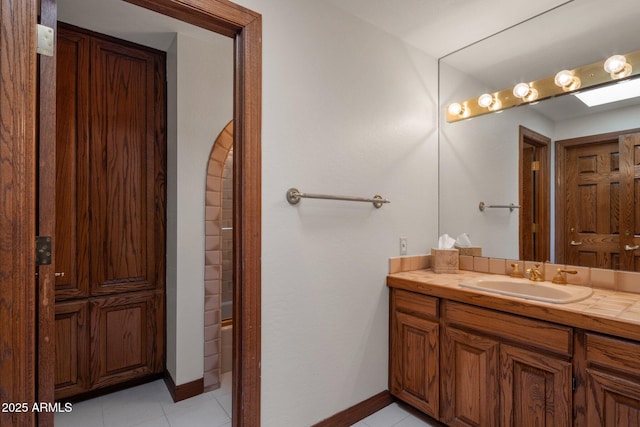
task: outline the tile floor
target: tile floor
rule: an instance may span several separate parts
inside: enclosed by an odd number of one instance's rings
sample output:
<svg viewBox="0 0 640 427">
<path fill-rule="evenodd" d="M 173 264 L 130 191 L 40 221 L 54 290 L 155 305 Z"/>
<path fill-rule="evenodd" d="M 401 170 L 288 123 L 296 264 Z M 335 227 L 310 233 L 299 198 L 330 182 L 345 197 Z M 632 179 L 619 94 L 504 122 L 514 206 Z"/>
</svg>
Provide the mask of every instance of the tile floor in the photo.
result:
<svg viewBox="0 0 640 427">
<path fill-rule="evenodd" d="M 73 404 L 73 410 L 68 413 L 56 413 L 55 420 L 55 427 L 201 427 L 231 427 L 231 372 L 223 374 L 221 388 L 180 402 L 174 403 L 163 381 L 160 380 L 89 400 Z M 416 416 L 399 404 L 394 403 L 355 424 L 354 427 L 435 427 L 435 424 L 431 424 Z"/>
</svg>

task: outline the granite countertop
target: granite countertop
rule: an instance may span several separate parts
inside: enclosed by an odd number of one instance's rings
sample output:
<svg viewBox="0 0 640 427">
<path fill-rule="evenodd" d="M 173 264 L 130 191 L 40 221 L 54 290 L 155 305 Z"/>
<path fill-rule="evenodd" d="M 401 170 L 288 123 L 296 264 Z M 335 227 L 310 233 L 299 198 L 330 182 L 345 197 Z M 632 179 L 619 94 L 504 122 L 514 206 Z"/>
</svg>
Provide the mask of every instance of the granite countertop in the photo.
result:
<svg viewBox="0 0 640 427">
<path fill-rule="evenodd" d="M 631 293 L 593 288 L 593 294 L 585 300 L 564 304 L 556 304 L 507 296 L 460 287 L 462 281 L 482 277 L 509 277 L 469 271 L 461 271 L 456 274 L 437 274 L 430 270 L 412 270 L 387 275 L 387 286 L 478 306 L 583 329 L 640 341 L 640 295 Z"/>
</svg>

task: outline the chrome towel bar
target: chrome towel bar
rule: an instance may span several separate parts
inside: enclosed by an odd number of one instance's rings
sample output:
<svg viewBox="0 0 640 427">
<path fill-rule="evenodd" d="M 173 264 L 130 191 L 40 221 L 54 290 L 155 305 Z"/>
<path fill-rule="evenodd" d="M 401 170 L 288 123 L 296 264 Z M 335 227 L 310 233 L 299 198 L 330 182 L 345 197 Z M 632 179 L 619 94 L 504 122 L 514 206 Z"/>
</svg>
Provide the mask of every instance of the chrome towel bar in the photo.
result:
<svg viewBox="0 0 640 427">
<path fill-rule="evenodd" d="M 479 204 L 479 209 L 482 213 L 487 208 L 506 208 L 510 209 L 510 212 L 513 212 L 514 209 L 517 209 L 521 207 L 512 203 L 508 205 L 486 205 L 482 200 Z"/>
<path fill-rule="evenodd" d="M 378 208 L 382 207 L 384 203 L 390 203 L 390 201 L 382 198 L 382 196 L 376 195 L 372 198 L 368 198 L 345 196 L 331 195 L 307 193 L 304 193 L 295 188 L 290 188 L 286 194 L 287 201 L 293 205 L 299 203 L 300 199 L 303 198 L 324 199 L 331 200 L 352 201 L 357 202 L 365 202 L 372 203 L 374 207 Z"/>
</svg>

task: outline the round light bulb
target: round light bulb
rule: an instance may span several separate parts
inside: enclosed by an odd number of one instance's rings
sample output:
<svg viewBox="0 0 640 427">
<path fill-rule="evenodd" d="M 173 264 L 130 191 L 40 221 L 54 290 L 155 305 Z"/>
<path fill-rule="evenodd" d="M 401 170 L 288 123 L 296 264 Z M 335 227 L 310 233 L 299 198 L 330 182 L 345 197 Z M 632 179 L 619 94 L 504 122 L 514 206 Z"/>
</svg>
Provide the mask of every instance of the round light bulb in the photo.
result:
<svg viewBox="0 0 640 427">
<path fill-rule="evenodd" d="M 627 63 L 625 56 L 621 55 L 613 55 L 606 60 L 604 64 L 604 70 L 611 74 L 615 74 L 623 71 Z"/>
<path fill-rule="evenodd" d="M 463 111 L 463 108 L 461 104 L 456 102 L 457 103 L 453 103 L 448 106 L 448 110 L 449 114 L 456 116 L 460 115 Z"/>
<path fill-rule="evenodd" d="M 523 98 L 527 96 L 530 92 L 530 88 L 528 84 L 526 83 L 519 83 L 514 87 L 513 91 L 513 95 L 517 97 L 518 98 Z"/>
<path fill-rule="evenodd" d="M 491 96 L 491 95 L 486 93 L 481 95 L 478 99 L 478 105 L 481 107 L 486 108 L 490 107 L 494 100 L 493 96 Z"/>
<path fill-rule="evenodd" d="M 574 78 L 574 73 L 571 71 L 567 70 L 563 70 L 559 72 L 558 72 L 555 77 L 554 82 L 558 87 L 565 87 L 569 85 L 573 82 Z"/>
</svg>

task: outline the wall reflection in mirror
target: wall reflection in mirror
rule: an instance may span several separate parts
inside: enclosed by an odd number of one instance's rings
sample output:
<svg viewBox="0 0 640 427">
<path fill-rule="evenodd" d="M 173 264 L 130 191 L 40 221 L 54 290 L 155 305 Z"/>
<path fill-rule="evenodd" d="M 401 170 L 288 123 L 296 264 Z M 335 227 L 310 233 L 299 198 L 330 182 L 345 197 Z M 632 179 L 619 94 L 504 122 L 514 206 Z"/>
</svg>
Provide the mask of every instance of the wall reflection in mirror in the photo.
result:
<svg viewBox="0 0 640 427">
<path fill-rule="evenodd" d="M 590 107 L 572 94 L 565 94 L 535 103 L 452 123 L 446 121 L 446 108 L 452 103 L 494 93 L 522 82 L 529 82 L 604 60 L 615 54 L 623 54 L 640 50 L 640 32 L 636 30 L 640 17 L 640 4 L 635 0 L 576 0 L 460 50 L 440 59 L 440 144 L 439 233 L 453 235 L 468 232 L 474 245 L 482 247 L 484 256 L 514 259 L 526 259 L 595 267 L 640 271 L 640 136 L 640 97 Z M 477 209 L 480 201 L 494 205 L 519 205 L 521 209 Z"/>
</svg>

